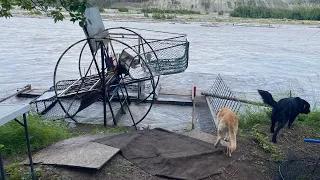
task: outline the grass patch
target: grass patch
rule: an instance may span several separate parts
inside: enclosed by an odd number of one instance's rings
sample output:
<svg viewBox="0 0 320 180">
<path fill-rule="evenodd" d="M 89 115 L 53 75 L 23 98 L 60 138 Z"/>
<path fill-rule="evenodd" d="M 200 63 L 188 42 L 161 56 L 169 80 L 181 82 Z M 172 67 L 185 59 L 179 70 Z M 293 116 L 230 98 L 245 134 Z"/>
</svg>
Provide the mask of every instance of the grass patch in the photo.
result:
<svg viewBox="0 0 320 180">
<path fill-rule="evenodd" d="M 86 125 L 81 131 L 81 126 L 71 129 L 69 129 L 65 123 L 54 121 L 49 120 L 39 115 L 28 115 L 27 119 L 30 139 L 31 147 L 32 150 L 35 151 L 42 149 L 58 141 L 80 135 L 89 134 L 100 134 L 123 133 L 131 131 L 128 127 L 117 126 L 111 127 L 98 126 L 94 126 Z M 6 124 L 0 127 L 0 146 L 3 157 L 8 159 L 11 162 L 5 166 L 5 171 L 8 179 L 18 180 L 21 179 L 25 179 L 29 174 L 29 167 L 24 165 L 19 161 L 26 159 L 27 150 L 26 143 L 24 128 L 14 121 L 11 121 Z M 40 167 L 35 167 L 35 173 L 36 179 L 45 179 L 49 174 L 50 178 L 55 178 L 59 179 L 59 175 L 50 171 L 45 173 L 46 170 Z"/>
<path fill-rule="evenodd" d="M 112 127 L 96 126 L 84 125 L 84 128 L 80 125 L 73 129 L 69 129 L 65 123 L 54 121 L 49 120 L 39 115 L 28 115 L 27 118 L 30 140 L 32 150 L 35 151 L 42 149 L 58 141 L 80 135 L 89 134 L 100 134 L 123 133 L 131 131 L 129 127 L 116 126 Z M 18 180 L 21 179 L 25 179 L 29 174 L 29 167 L 24 165 L 20 161 L 26 159 L 27 150 L 26 143 L 24 128 L 16 122 L 11 121 L 6 124 L 0 127 L 0 146 L 2 154 L 4 158 L 8 158 L 9 163 L 5 167 L 5 171 L 8 179 Z M 59 174 L 51 172 L 52 171 L 46 172 L 46 169 L 39 167 L 35 167 L 35 173 L 36 179 L 48 179 L 47 175 L 51 177 L 49 178 L 59 179 Z M 22 122 L 21 118 L 18 120 Z"/>
<path fill-rule="evenodd" d="M 30 171 L 29 167 L 26 167 L 22 164 L 24 163 L 13 163 L 5 167 L 6 175 L 8 179 L 17 180 L 26 179 L 29 175 Z M 37 168 L 35 168 L 34 171 L 36 179 L 38 179 L 43 173 L 43 171 L 41 169 Z"/>
<path fill-rule="evenodd" d="M 152 16 L 153 19 L 163 19 L 161 20 L 168 19 L 172 19 L 176 18 L 176 15 L 168 15 L 161 13 L 153 13 Z"/>
<path fill-rule="evenodd" d="M 184 9 L 174 10 L 165 9 L 151 8 L 145 8 L 141 9 L 141 12 L 144 13 L 151 13 L 166 14 L 166 13 L 173 14 L 200 14 L 200 12 L 196 11 L 188 10 Z"/>
<path fill-rule="evenodd" d="M 264 128 L 262 127 L 258 124 L 256 124 L 251 130 L 251 131 L 249 134 L 250 137 L 256 141 L 259 145 L 259 146 L 265 153 L 270 154 L 269 159 L 273 160 L 274 161 L 278 161 L 282 159 L 284 157 L 280 150 L 276 145 L 269 141 L 269 137 L 265 135 L 264 135 L 268 128 Z M 264 127 L 266 127 L 265 125 Z"/>
<path fill-rule="evenodd" d="M 320 110 L 316 108 L 314 108 L 308 115 L 304 114 L 301 114 L 299 115 L 294 123 L 295 123 L 300 126 L 302 126 L 310 130 L 312 135 L 313 136 L 309 138 L 313 138 L 320 139 Z"/>
<path fill-rule="evenodd" d="M 284 19 L 305 20 L 320 20 L 320 7 L 295 7 L 291 9 L 279 8 L 269 8 L 261 6 L 254 6 L 252 5 L 248 6 L 244 6 L 243 5 L 236 7 L 230 14 L 230 16 L 234 17 L 255 18 L 267 18 Z"/>
<path fill-rule="evenodd" d="M 45 119 L 39 115 L 32 115 L 28 114 L 27 119 L 29 134 L 31 149 L 34 151 L 36 151 L 46 147 L 60 140 L 72 137 L 74 134 L 70 132 L 68 128 L 65 123 L 54 122 L 50 120 Z M 24 129 L 23 127 L 13 120 L 0 127 L 0 146 L 2 154 L 4 158 L 8 158 L 14 161 L 18 161 L 25 158 L 25 154 L 27 153 L 26 140 Z M 12 164 L 6 166 L 5 169 L 8 179 L 18 180 L 19 179 L 25 179 L 29 174 L 29 167 L 25 167 L 22 163 L 17 162 L 13 162 Z M 35 175 L 38 179 L 42 174 L 41 169 L 35 168 Z M 21 119 L 17 119 L 21 122 L 24 121 Z"/>
<path fill-rule="evenodd" d="M 270 108 L 266 108 L 259 110 L 253 110 L 252 108 L 248 107 L 245 111 L 244 113 L 239 116 L 239 128 L 243 130 L 249 130 L 259 124 L 263 124 L 265 125 L 270 124 L 270 116 L 271 110 Z"/>
<path fill-rule="evenodd" d="M 272 135 L 269 128 L 270 128 L 271 120 L 270 118 L 271 114 L 271 108 L 267 108 L 255 109 L 248 107 L 243 114 L 239 115 L 239 128 L 242 136 L 248 137 L 252 139 L 259 144 L 259 147 L 268 154 L 270 154 L 271 160 L 278 161 L 282 159 L 283 155 L 278 147 L 274 144 L 269 141 Z M 320 139 L 320 110 L 314 107 L 309 114 L 300 114 L 297 118 L 294 123 L 294 127 L 298 128 L 296 130 L 303 132 L 306 137 L 316 139 Z"/>
<path fill-rule="evenodd" d="M 68 129 L 68 128 L 65 124 L 43 119 L 43 117 L 36 115 L 28 115 L 27 119 L 30 139 L 31 149 L 34 150 L 39 150 L 52 144 L 60 140 L 72 137 L 72 133 Z M 27 151 L 25 133 L 24 128 L 15 121 L 11 121 L 6 124 L 0 127 L 0 144 L 2 147 L 2 153 L 4 157 L 9 157 L 16 156 L 22 153 L 26 153 Z M 19 121 L 23 122 L 20 118 Z"/>
<path fill-rule="evenodd" d="M 245 137 L 248 137 L 254 140 L 265 153 L 270 154 L 270 158 L 274 161 L 278 161 L 283 157 L 279 149 L 272 143 L 269 140 L 268 134 L 269 130 L 268 128 L 270 123 L 270 115 L 271 109 L 269 108 L 264 108 L 259 110 L 255 110 L 251 108 L 248 107 L 245 112 L 245 113 L 239 116 L 239 128 Z"/>
<path fill-rule="evenodd" d="M 121 7 L 117 9 L 119 10 L 117 11 L 122 12 L 129 12 L 128 8 L 122 7 Z"/>
<path fill-rule="evenodd" d="M 248 107 L 243 114 L 239 115 L 239 128 L 243 130 L 249 130 L 253 128 L 257 125 L 268 125 L 268 127 L 271 123 L 271 118 L 270 120 L 271 114 L 271 108 L 265 108 L 258 110 L 252 110 L 254 109 Z M 300 126 L 303 126 L 315 132 L 320 139 L 320 110 L 316 108 L 313 108 L 309 114 L 299 114 L 294 123 Z"/>
</svg>

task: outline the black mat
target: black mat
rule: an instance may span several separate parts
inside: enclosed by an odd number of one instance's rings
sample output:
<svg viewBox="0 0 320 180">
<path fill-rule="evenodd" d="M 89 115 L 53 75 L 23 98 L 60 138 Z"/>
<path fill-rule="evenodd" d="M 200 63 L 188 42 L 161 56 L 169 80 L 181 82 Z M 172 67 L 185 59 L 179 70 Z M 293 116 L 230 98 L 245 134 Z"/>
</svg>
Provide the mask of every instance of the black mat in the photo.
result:
<svg viewBox="0 0 320 180">
<path fill-rule="evenodd" d="M 120 149 L 124 157 L 150 174 L 165 177 L 179 179 L 200 179 L 208 177 L 208 176 L 220 174 L 221 170 L 235 160 L 239 158 L 242 154 L 238 152 L 233 153 L 231 159 L 224 154 L 226 147 L 221 147 L 215 148 L 214 145 L 197 139 L 159 129 L 154 129 L 152 130 L 137 131 L 98 139 L 94 141 L 96 142 L 115 147 Z"/>
</svg>

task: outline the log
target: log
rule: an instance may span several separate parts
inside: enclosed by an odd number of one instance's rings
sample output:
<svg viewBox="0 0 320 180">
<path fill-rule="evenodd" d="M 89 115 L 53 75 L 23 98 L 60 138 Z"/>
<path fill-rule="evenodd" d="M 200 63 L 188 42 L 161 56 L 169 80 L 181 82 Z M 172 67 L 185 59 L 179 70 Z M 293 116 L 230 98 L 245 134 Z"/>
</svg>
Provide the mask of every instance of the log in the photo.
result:
<svg viewBox="0 0 320 180">
<path fill-rule="evenodd" d="M 31 90 L 31 84 L 27 84 L 29 85 L 26 85 L 23 89 L 17 90 L 17 92 L 4 98 L 0 99 L 0 103 L 12 97 L 17 95 L 26 91 Z"/>
</svg>

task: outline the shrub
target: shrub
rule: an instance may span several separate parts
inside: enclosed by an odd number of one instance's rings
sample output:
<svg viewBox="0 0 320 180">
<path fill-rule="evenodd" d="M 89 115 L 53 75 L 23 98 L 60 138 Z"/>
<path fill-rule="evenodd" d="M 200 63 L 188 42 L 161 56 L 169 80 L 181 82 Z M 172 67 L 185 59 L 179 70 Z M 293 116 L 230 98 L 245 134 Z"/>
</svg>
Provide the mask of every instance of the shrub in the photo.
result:
<svg viewBox="0 0 320 180">
<path fill-rule="evenodd" d="M 105 11 L 105 9 L 100 7 L 99 10 L 100 13 L 104 13 Z"/>
<path fill-rule="evenodd" d="M 220 11 L 219 10 L 218 15 L 223 15 L 224 13 L 224 11 Z"/>
<path fill-rule="evenodd" d="M 153 13 L 152 16 L 153 19 L 165 19 L 165 15 L 163 14 L 157 13 Z"/>
<path fill-rule="evenodd" d="M 117 11 L 122 12 L 129 12 L 129 10 L 127 8 L 123 7 L 117 9 L 119 10 Z"/>
<path fill-rule="evenodd" d="M 184 9 L 176 10 L 168 10 L 170 9 L 164 10 L 156 8 L 145 8 L 140 10 L 142 11 L 140 12 L 145 13 L 159 13 L 161 14 L 165 13 L 172 14 L 200 14 L 200 12 L 196 11 L 188 10 Z"/>
<path fill-rule="evenodd" d="M 37 10 L 33 10 L 28 13 L 31 15 L 41 15 L 42 14 L 41 11 Z"/>
<path fill-rule="evenodd" d="M 175 19 L 176 17 L 176 15 L 168 15 L 167 14 L 166 19 Z"/>
<path fill-rule="evenodd" d="M 166 15 L 162 13 L 153 13 L 152 16 L 153 19 L 163 19 L 161 20 L 168 19 L 172 19 L 176 18 L 176 15 Z"/>
</svg>

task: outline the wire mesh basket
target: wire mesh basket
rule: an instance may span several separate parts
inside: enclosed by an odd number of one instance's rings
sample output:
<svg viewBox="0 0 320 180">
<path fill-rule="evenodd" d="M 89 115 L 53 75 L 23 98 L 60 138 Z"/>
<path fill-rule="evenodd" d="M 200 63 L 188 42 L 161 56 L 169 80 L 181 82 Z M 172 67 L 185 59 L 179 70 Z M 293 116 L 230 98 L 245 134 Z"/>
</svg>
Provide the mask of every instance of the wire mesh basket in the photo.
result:
<svg viewBox="0 0 320 180">
<path fill-rule="evenodd" d="M 166 32 L 149 30 L 143 29 L 119 27 L 120 28 L 112 28 L 108 29 L 110 38 L 120 39 L 133 47 L 146 62 L 154 76 L 174 74 L 183 72 L 187 69 L 188 65 L 189 53 L 189 43 L 185 34 L 170 33 Z M 138 58 L 135 54 L 133 58 Z M 143 37 L 139 35 L 143 33 Z M 128 49 L 129 48 L 125 48 L 124 51 Z"/>
<path fill-rule="evenodd" d="M 189 44 L 186 39 L 184 41 L 182 37 L 176 37 L 178 38 L 167 39 L 149 42 L 149 44 L 153 49 L 157 58 L 154 56 L 148 57 L 148 53 L 143 53 L 144 56 L 147 56 L 147 62 L 148 64 L 151 68 L 155 76 L 156 75 L 164 75 L 180 73 L 186 70 L 188 66 L 188 56 Z"/>
</svg>

